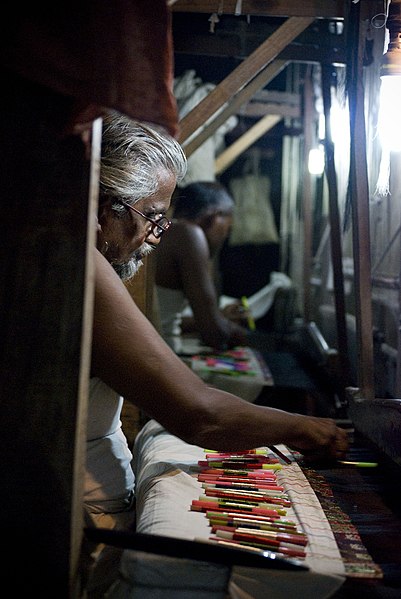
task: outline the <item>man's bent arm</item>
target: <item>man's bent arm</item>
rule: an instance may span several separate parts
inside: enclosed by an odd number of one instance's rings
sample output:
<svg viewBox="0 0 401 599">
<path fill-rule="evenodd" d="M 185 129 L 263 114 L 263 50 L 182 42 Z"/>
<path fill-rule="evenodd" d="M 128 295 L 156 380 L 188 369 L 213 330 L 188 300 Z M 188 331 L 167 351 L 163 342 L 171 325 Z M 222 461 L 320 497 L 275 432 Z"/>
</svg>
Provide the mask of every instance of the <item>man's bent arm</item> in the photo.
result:
<svg viewBox="0 0 401 599">
<path fill-rule="evenodd" d="M 124 285 L 105 258 L 94 248 L 96 270 L 92 362 L 92 375 L 98 377 L 161 424 L 172 433 L 188 442 L 212 449 L 229 450 L 242 450 L 260 446 L 282 443 L 301 449 L 315 449 L 332 457 L 343 456 L 347 444 L 345 431 L 336 427 L 332 420 L 303 416 L 249 403 L 231 394 L 209 387 L 183 363 L 167 345 L 136 305 Z"/>
</svg>

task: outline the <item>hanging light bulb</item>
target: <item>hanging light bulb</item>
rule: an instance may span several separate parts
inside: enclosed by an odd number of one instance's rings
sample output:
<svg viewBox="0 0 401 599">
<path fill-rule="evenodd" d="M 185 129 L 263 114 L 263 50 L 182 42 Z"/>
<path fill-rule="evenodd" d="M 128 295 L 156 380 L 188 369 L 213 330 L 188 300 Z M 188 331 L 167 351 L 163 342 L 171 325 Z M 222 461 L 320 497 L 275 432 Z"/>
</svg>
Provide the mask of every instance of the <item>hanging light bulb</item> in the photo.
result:
<svg viewBox="0 0 401 599">
<path fill-rule="evenodd" d="M 380 74 L 381 78 L 392 76 L 397 77 L 401 76 L 401 0 L 390 0 L 386 22 L 386 26 L 389 32 L 389 40 L 387 50 L 383 56 Z"/>
<path fill-rule="evenodd" d="M 389 41 L 386 53 L 383 56 L 380 74 L 381 80 L 380 103 L 379 130 L 382 143 L 391 151 L 401 151 L 401 120 L 399 116 L 399 108 L 401 104 L 401 0 L 391 0 L 387 17 L 386 26 L 389 32 Z"/>
<path fill-rule="evenodd" d="M 380 106 L 378 126 L 382 147 L 395 152 L 401 151 L 401 121 L 400 117 L 401 95 L 401 73 L 400 76 L 387 76 L 382 79 L 380 93 Z"/>
<path fill-rule="evenodd" d="M 308 160 L 308 170 L 310 174 L 318 176 L 322 175 L 324 171 L 325 161 L 325 154 L 323 144 L 319 144 L 317 148 L 313 148 L 309 151 Z"/>
<path fill-rule="evenodd" d="M 389 191 L 390 159 L 391 152 L 401 152 L 401 121 L 399 108 L 401 104 L 401 0 L 391 0 L 389 4 L 386 26 L 389 34 L 389 40 L 387 50 L 382 59 L 380 74 L 381 81 L 380 96 L 380 104 L 378 120 L 378 129 L 382 150 L 382 156 L 376 192 L 380 195 L 387 195 Z"/>
</svg>

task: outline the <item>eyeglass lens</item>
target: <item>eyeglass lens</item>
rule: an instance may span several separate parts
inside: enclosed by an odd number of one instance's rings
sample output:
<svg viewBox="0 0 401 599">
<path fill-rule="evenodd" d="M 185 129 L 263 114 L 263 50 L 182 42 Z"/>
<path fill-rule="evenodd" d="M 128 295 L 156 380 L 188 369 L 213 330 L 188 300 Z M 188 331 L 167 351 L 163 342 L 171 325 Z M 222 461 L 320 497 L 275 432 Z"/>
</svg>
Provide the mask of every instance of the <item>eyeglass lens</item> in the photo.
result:
<svg viewBox="0 0 401 599">
<path fill-rule="evenodd" d="M 164 232 L 168 230 L 170 225 L 170 221 L 165 217 L 161 217 L 158 221 L 153 224 L 152 231 L 153 235 L 157 238 L 161 236 Z"/>
</svg>

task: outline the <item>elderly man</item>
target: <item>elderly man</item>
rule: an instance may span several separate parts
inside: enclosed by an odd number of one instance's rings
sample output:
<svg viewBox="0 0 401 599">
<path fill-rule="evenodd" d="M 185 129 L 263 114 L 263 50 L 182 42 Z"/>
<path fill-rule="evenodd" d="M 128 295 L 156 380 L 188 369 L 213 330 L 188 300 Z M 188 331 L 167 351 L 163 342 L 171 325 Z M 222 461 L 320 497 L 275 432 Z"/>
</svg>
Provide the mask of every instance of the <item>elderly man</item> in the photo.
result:
<svg viewBox="0 0 401 599">
<path fill-rule="evenodd" d="M 127 528 L 133 521 L 134 476 L 131 467 L 131 453 L 121 427 L 120 417 L 123 398 L 133 403 L 173 434 L 192 444 L 222 450 L 237 450 L 283 442 L 302 450 L 317 450 L 331 456 L 343 456 L 347 446 L 345 433 L 329 419 L 314 418 L 250 404 L 231 394 L 209 387 L 186 366 L 167 345 L 137 307 L 121 281 L 130 278 L 138 269 L 144 256 L 160 242 L 161 236 L 169 234 L 170 223 L 165 216 L 176 184 L 185 174 L 185 158 L 179 145 L 173 138 L 153 128 L 136 123 L 113 113 L 104 122 L 98 227 L 98 249 L 95 256 L 96 274 L 92 364 L 90 387 L 85 494 L 85 508 L 97 526 Z M 97 566 L 102 573 L 100 578 L 95 574 L 89 588 L 89 596 L 95 598 L 115 572 L 104 558 L 108 551 L 99 554 Z"/>
<path fill-rule="evenodd" d="M 174 138 L 152 127 L 132 121 L 112 111 L 104 120 L 100 180 L 97 245 L 122 280 L 127 281 L 135 275 L 142 263 L 142 258 L 158 245 L 162 234 L 169 228 L 170 223 L 165 215 L 170 205 L 170 199 L 177 182 L 185 175 L 186 161 L 181 148 Z M 102 381 L 101 369 L 90 378 L 84 499 L 85 508 L 92 522 L 101 527 L 110 528 L 126 528 L 134 524 L 134 476 L 131 466 L 132 455 L 121 427 L 121 412 L 123 400 L 120 394 Z M 96 555 L 97 565 L 88 588 L 91 596 L 96 597 L 112 578 L 116 565 L 115 552 L 106 548 Z"/>
</svg>

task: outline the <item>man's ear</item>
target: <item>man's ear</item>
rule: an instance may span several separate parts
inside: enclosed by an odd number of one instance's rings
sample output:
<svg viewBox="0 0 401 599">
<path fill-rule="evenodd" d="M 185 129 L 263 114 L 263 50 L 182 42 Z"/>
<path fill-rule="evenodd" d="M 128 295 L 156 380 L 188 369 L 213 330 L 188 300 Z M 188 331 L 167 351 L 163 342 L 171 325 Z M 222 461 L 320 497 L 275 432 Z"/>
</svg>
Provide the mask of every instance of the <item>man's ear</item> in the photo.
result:
<svg viewBox="0 0 401 599">
<path fill-rule="evenodd" d="M 99 251 L 104 255 L 105 255 L 108 249 L 108 242 L 104 238 L 104 231 L 107 230 L 107 221 L 110 214 L 111 208 L 111 203 L 107 201 L 98 206 L 97 225 L 96 230 L 97 234 L 96 245 Z"/>
<path fill-rule="evenodd" d="M 98 213 L 98 218 L 101 223 L 102 219 L 106 218 L 110 216 L 111 208 L 111 200 L 108 198 L 99 198 Z"/>
<path fill-rule="evenodd" d="M 104 227 L 107 223 L 112 224 L 115 218 L 116 214 L 112 208 L 112 199 L 108 198 L 99 199 L 98 211 L 98 220 L 101 227 Z"/>
</svg>

